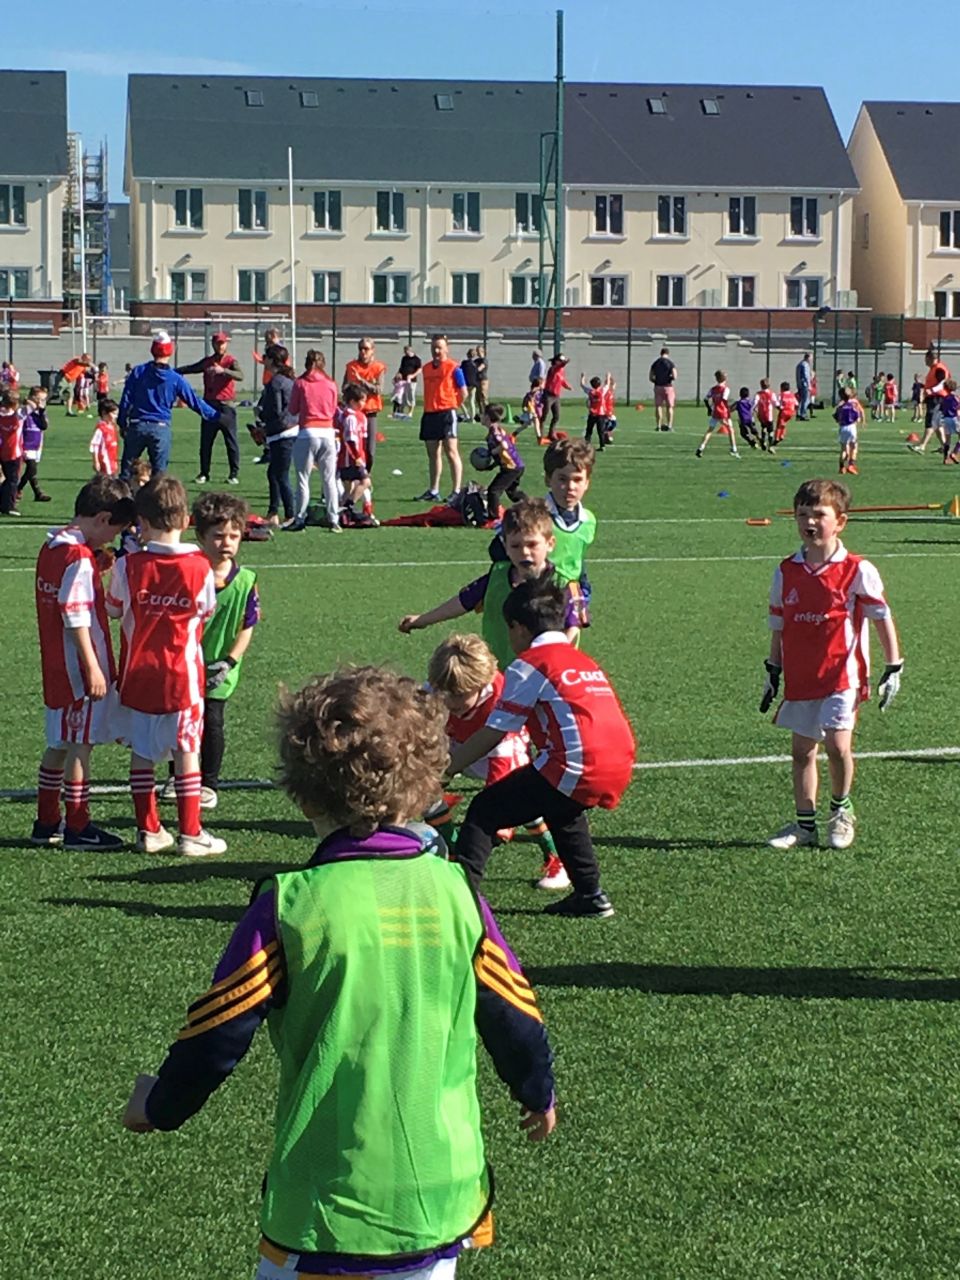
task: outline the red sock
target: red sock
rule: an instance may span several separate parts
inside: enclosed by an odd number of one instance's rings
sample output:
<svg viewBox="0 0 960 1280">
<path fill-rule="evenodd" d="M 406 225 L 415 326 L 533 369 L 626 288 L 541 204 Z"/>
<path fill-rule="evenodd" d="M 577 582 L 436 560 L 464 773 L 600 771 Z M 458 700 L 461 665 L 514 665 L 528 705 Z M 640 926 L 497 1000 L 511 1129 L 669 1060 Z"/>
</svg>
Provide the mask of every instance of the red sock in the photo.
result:
<svg viewBox="0 0 960 1280">
<path fill-rule="evenodd" d="M 201 829 L 200 813 L 201 787 L 201 774 L 196 772 L 177 776 L 175 782 L 178 812 L 179 829 L 181 836 L 198 836 Z"/>
<path fill-rule="evenodd" d="M 61 820 L 60 797 L 64 774 L 62 768 L 58 770 L 41 766 L 39 770 L 37 792 L 37 821 L 44 826 L 58 826 Z"/>
<path fill-rule="evenodd" d="M 130 769 L 130 785 L 135 811 L 138 829 L 154 833 L 160 831 L 161 827 L 156 800 L 154 771 L 152 767 L 148 769 Z"/>
<path fill-rule="evenodd" d="M 89 800 L 89 784 L 86 780 L 79 782 L 67 782 L 64 787 L 65 811 L 65 824 L 67 829 L 74 832 L 80 832 L 90 823 Z"/>
</svg>

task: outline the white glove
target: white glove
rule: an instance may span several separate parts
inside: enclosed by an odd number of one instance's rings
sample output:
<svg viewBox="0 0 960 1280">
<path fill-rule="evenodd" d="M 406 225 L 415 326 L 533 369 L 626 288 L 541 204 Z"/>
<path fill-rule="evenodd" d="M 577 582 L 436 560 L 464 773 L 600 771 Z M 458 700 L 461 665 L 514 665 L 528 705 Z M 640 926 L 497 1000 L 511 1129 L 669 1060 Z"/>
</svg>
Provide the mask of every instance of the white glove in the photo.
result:
<svg viewBox="0 0 960 1280">
<path fill-rule="evenodd" d="M 205 688 L 208 693 L 218 688 L 226 679 L 232 669 L 237 665 L 235 660 L 229 657 L 206 665 L 206 677 Z"/>
<path fill-rule="evenodd" d="M 887 664 L 878 684 L 879 708 L 881 712 L 885 711 L 899 692 L 903 665 L 902 661 Z"/>
<path fill-rule="evenodd" d="M 766 673 L 766 679 L 759 708 L 761 713 L 766 713 L 769 709 L 779 690 L 782 668 L 768 659 L 764 663 Z"/>
</svg>

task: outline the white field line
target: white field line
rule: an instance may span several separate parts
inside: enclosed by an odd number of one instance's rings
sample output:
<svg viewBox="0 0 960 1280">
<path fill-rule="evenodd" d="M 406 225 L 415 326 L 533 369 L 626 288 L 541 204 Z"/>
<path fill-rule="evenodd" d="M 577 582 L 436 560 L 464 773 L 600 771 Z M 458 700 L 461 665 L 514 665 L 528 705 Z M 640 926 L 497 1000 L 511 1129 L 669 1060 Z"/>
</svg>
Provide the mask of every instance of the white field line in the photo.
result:
<svg viewBox="0 0 960 1280">
<path fill-rule="evenodd" d="M 792 756 L 785 754 L 756 756 L 680 759 L 661 761 L 639 761 L 633 766 L 636 771 L 723 767 L 736 767 L 745 765 L 790 763 Z M 954 758 L 960 757 L 960 745 L 897 750 L 864 751 L 854 753 L 857 760 L 900 760 Z M 221 790 L 251 791 L 272 790 L 276 785 L 268 779 L 239 779 L 220 783 Z M 33 788 L 0 790 L 0 801 L 23 801 L 35 798 L 36 792 Z M 129 788 L 126 783 L 108 784 L 93 784 L 90 789 L 92 795 L 128 794 Z"/>
</svg>

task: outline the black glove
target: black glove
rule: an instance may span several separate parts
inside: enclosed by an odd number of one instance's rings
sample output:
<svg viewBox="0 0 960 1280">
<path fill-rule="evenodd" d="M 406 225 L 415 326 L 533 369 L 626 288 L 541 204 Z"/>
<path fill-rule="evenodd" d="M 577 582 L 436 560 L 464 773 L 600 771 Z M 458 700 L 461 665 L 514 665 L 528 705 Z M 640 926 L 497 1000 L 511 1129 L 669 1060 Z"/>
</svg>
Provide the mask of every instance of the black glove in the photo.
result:
<svg viewBox="0 0 960 1280">
<path fill-rule="evenodd" d="M 782 671 L 782 667 L 767 659 L 764 664 L 767 675 L 759 707 L 761 713 L 767 712 L 778 693 Z"/>
</svg>

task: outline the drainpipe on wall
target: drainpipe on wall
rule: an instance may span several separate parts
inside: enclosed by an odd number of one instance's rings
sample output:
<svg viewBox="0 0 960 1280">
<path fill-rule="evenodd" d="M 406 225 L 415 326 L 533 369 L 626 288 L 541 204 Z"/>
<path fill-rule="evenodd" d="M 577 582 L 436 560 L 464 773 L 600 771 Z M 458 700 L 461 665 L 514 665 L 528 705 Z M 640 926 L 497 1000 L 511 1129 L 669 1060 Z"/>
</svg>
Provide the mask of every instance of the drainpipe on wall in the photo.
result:
<svg viewBox="0 0 960 1280">
<path fill-rule="evenodd" d="M 423 210 L 421 230 L 420 259 L 420 280 L 419 301 L 425 304 L 427 300 L 430 242 L 430 186 L 426 185 L 424 189 Z"/>
<path fill-rule="evenodd" d="M 914 303 L 913 314 L 918 317 L 921 313 L 921 295 L 922 255 L 921 251 L 922 219 L 925 205 L 921 202 L 917 207 L 917 217 L 915 233 L 915 259 L 914 268 L 915 272 L 914 293 Z"/>
</svg>

